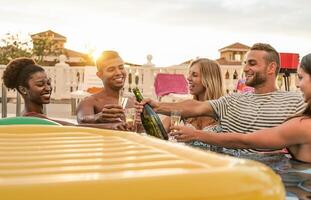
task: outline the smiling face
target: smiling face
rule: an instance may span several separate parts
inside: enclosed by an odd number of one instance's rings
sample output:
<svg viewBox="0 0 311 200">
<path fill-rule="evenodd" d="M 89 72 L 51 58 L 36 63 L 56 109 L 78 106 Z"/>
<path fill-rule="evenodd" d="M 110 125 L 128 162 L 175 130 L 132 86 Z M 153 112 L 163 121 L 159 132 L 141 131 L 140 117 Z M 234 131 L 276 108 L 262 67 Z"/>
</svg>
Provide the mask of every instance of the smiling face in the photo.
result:
<svg viewBox="0 0 311 200">
<path fill-rule="evenodd" d="M 28 81 L 28 88 L 26 88 L 26 91 L 24 95 L 23 95 L 26 101 L 29 100 L 27 101 L 33 102 L 40 105 L 41 104 L 46 104 L 50 103 L 50 98 L 52 90 L 50 79 L 49 79 L 44 71 L 38 71 L 40 72 L 36 72 L 30 76 L 30 78 Z"/>
<path fill-rule="evenodd" d="M 298 71 L 298 75 L 299 81 L 298 86 L 303 93 L 304 98 L 305 102 L 311 101 L 311 78 L 310 74 L 306 73 L 302 68 L 299 68 Z"/>
<path fill-rule="evenodd" d="M 203 86 L 202 81 L 202 77 L 200 69 L 200 67 L 199 63 L 194 63 L 189 69 L 189 74 L 187 78 L 188 81 L 190 94 L 194 95 L 195 96 L 200 96 L 205 94 L 206 88 Z"/>
<path fill-rule="evenodd" d="M 103 66 L 99 72 L 97 72 L 98 77 L 102 79 L 105 87 L 107 87 L 118 90 L 122 88 L 123 88 L 127 74 L 125 69 L 123 61 L 119 59 L 113 59 L 109 60 L 104 67 Z"/>
<path fill-rule="evenodd" d="M 248 52 L 245 63 L 244 70 L 246 78 L 246 82 L 245 82 L 247 86 L 254 87 L 259 86 L 265 83 L 267 79 L 267 74 L 268 66 L 264 58 L 265 55 L 266 57 L 266 52 L 264 51 L 256 50 L 252 50 Z"/>
</svg>

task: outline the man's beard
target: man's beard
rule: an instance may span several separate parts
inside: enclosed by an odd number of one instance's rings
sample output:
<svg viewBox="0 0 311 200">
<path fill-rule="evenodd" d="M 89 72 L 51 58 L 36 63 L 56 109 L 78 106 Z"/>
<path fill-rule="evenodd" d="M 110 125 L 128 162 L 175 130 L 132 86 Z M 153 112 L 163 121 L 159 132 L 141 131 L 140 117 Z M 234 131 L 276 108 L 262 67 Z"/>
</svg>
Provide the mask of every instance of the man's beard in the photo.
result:
<svg viewBox="0 0 311 200">
<path fill-rule="evenodd" d="M 248 86 L 253 87 L 257 86 L 265 82 L 266 81 L 265 77 L 261 76 L 259 73 L 255 73 L 253 76 L 253 78 L 249 81 L 246 80 L 245 84 Z"/>
</svg>

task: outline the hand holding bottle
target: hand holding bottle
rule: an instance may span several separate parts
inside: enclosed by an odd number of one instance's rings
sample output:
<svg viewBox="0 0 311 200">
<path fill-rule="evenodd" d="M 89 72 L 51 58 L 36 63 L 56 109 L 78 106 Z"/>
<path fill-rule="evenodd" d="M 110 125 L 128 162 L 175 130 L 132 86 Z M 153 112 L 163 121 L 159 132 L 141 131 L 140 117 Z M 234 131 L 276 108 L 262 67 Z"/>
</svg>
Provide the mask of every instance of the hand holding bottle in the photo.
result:
<svg viewBox="0 0 311 200">
<path fill-rule="evenodd" d="M 139 103 L 138 99 L 135 103 L 135 106 L 136 110 L 138 113 L 142 113 L 143 109 L 145 104 L 149 104 L 153 110 L 156 110 L 158 107 L 159 106 L 157 101 L 155 101 L 149 98 L 146 98 L 142 99 Z"/>
<path fill-rule="evenodd" d="M 138 101 L 135 106 L 139 115 L 140 112 L 140 117 L 144 128 L 147 134 L 152 136 L 166 140 L 168 139 L 168 136 L 159 117 L 156 113 L 151 106 L 152 105 L 156 107 L 156 103 L 149 99 L 144 100 L 144 99 L 138 88 L 134 88 L 133 91 L 135 95 L 137 101 Z M 142 102 L 143 103 L 138 103 L 138 102 Z"/>
</svg>

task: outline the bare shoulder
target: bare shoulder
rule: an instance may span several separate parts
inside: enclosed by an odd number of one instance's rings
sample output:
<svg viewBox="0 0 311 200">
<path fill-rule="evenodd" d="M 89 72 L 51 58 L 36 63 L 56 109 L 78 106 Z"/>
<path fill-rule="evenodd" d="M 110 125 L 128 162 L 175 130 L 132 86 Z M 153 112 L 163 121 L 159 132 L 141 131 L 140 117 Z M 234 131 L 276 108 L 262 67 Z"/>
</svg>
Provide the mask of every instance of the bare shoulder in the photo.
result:
<svg viewBox="0 0 311 200">
<path fill-rule="evenodd" d="M 303 133 L 306 137 L 310 137 L 311 139 L 311 117 L 303 116 L 299 117 L 298 117 L 291 119 L 285 123 L 283 124 L 288 128 L 296 132 L 298 132 Z"/>
<path fill-rule="evenodd" d="M 308 138 L 309 136 L 311 140 L 311 117 L 301 117 L 300 122 L 301 120 L 301 125 L 300 127 L 307 136 L 308 134 Z"/>
<path fill-rule="evenodd" d="M 82 101 L 81 99 L 80 105 L 84 105 L 85 104 L 90 105 L 91 104 L 95 104 L 96 100 L 97 99 L 95 95 L 90 95 L 92 96 L 85 97 Z"/>
<path fill-rule="evenodd" d="M 91 95 L 87 97 L 82 100 L 81 101 L 78 106 L 78 112 L 81 109 L 94 109 L 98 103 L 97 103 L 100 99 L 101 101 L 101 96 L 97 94 L 92 94 L 94 95 Z"/>
<path fill-rule="evenodd" d="M 107 98 L 104 98 L 107 96 L 103 93 L 105 92 L 103 91 L 95 94 L 93 94 L 83 99 L 81 102 L 85 102 L 89 103 L 94 104 L 97 102 L 95 101 L 100 101 Z"/>
</svg>

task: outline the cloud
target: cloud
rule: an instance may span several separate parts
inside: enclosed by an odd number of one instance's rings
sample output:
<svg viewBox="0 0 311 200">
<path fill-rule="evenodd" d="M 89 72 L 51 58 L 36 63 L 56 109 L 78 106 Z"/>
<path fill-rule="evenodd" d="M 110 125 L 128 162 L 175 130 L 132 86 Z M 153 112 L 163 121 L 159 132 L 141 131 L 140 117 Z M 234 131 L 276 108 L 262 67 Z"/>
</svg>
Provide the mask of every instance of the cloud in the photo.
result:
<svg viewBox="0 0 311 200">
<path fill-rule="evenodd" d="M 239 31 L 244 31 L 286 33 L 290 34 L 299 33 L 311 34 L 311 14 L 309 10 L 311 6 L 311 1 L 307 0 L 294 1 L 288 0 L 255 0 L 251 1 L 237 0 L 231 0 L 187 1 L 161 1 L 152 6 L 151 5 L 143 7 L 140 13 L 145 17 L 142 19 L 151 23 L 160 23 L 172 26 L 203 26 L 212 27 L 224 30 Z M 137 15 L 132 13 L 131 17 L 135 18 Z"/>
<path fill-rule="evenodd" d="M 310 52 L 311 16 L 309 9 L 311 5 L 311 0 L 188 0 L 127 0 L 123 1 L 109 0 L 94 0 L 90 1 L 82 0 L 39 0 L 29 0 L 25 1 L 17 0 L 1 1 L 0 13 L 0 23 L 4 28 L 1 32 L 12 32 L 16 30 L 33 33 L 52 29 L 68 37 L 67 45 L 80 49 L 84 48 L 84 44 L 93 44 L 100 48 L 112 48 L 119 49 L 132 58 L 144 57 L 146 53 L 153 53 L 160 63 L 164 60 L 173 60 L 178 63 L 190 57 L 205 55 L 214 58 L 218 56 L 217 49 L 234 42 L 240 42 L 250 45 L 258 41 L 271 43 L 279 49 L 291 52 Z"/>
<path fill-rule="evenodd" d="M 269 32 L 295 34 L 310 34 L 311 30 L 311 15 L 309 9 L 311 6 L 311 1 L 307 0 L 291 1 L 293 0 L 247 0 L 249 1 L 241 0 L 162 0 L 152 1 L 142 0 L 120 1 L 100 1 L 94 0 L 92 4 L 83 6 L 90 11 L 94 10 L 98 13 L 104 13 L 110 16 L 123 16 L 128 20 L 132 20 L 138 22 L 171 26 L 209 27 L 213 27 L 217 29 L 234 31 Z"/>
<path fill-rule="evenodd" d="M 24 9 L 24 13 L 28 16 L 32 15 L 40 18 L 45 15 L 52 19 L 72 20 L 78 14 L 80 18 L 91 18 L 96 19 L 117 18 L 127 22 L 129 20 L 136 23 L 151 24 L 172 27 L 211 27 L 222 30 L 229 31 L 242 32 L 246 31 L 251 32 L 263 32 L 295 34 L 311 35 L 311 15 L 310 11 L 311 4 L 311 0 L 299 0 L 295 1 L 291 0 L 247 0 L 249 1 L 241 0 L 159 0 L 155 1 L 147 0 L 129 0 L 125 1 L 105 0 L 95 0 L 91 1 L 71 0 L 64 1 L 58 0 L 52 2 L 45 0 L 40 1 L 30 0 L 26 2 L 15 0 L 10 0 L 11 3 L 3 4 L 2 8 L 7 6 L 14 10 L 19 5 L 20 9 Z M 29 19 L 34 20 L 34 17 Z"/>
</svg>

